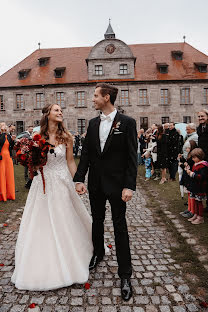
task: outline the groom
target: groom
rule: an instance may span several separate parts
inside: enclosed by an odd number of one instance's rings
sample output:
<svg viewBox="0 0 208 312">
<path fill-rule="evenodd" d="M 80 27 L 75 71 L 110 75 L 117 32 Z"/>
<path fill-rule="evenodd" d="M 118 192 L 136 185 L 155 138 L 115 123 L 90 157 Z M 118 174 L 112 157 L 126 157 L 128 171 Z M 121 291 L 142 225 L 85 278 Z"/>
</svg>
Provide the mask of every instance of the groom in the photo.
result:
<svg viewBox="0 0 208 312">
<path fill-rule="evenodd" d="M 94 248 L 94 252 L 89 267 L 90 270 L 96 267 L 99 262 L 103 259 L 104 253 L 104 223 L 106 206 L 106 200 L 109 200 L 111 207 L 115 238 L 116 252 L 118 264 L 118 274 L 121 279 L 121 293 L 123 300 L 128 301 L 132 295 L 132 289 L 130 279 L 132 273 L 131 258 L 127 226 L 125 217 L 126 209 L 126 204 L 131 198 L 136 187 L 137 165 L 137 137 L 136 124 L 135 120 L 130 117 L 120 114 L 114 107 L 114 103 L 117 97 L 118 89 L 112 85 L 101 83 L 96 86 L 93 99 L 95 109 L 101 111 L 101 115 L 89 121 L 89 125 L 83 146 L 79 165 L 76 173 L 74 177 L 74 182 L 81 182 L 76 184 L 76 189 L 79 194 L 86 193 L 86 188 L 84 184 L 85 176 L 89 168 L 88 184 L 89 196 L 93 221 L 92 226 L 92 239 Z"/>
</svg>

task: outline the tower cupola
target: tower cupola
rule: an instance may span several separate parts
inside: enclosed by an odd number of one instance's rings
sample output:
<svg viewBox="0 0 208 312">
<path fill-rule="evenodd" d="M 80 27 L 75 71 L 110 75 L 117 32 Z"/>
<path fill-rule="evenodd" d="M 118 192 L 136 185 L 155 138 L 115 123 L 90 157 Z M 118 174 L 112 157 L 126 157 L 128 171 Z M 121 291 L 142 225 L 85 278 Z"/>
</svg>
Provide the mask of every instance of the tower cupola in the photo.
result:
<svg viewBox="0 0 208 312">
<path fill-rule="evenodd" d="M 110 18 L 109 20 L 109 24 L 105 34 L 104 35 L 105 39 L 115 39 L 115 34 L 112 28 L 110 21 Z"/>
</svg>

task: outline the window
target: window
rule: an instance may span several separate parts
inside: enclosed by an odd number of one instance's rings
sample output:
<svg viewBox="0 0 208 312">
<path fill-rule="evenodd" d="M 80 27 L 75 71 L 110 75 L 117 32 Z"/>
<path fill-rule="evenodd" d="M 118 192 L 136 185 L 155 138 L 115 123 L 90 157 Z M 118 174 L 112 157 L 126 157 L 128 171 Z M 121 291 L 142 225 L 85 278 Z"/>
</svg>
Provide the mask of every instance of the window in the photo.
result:
<svg viewBox="0 0 208 312">
<path fill-rule="evenodd" d="M 24 107 L 23 94 L 17 94 L 16 97 L 16 109 L 24 109 Z"/>
<path fill-rule="evenodd" d="M 190 104 L 190 88 L 182 88 L 181 91 L 181 104 Z"/>
<path fill-rule="evenodd" d="M 34 127 L 36 127 L 40 125 L 40 120 L 35 120 L 34 123 Z"/>
<path fill-rule="evenodd" d="M 183 52 L 181 51 L 172 51 L 172 55 L 175 59 L 176 60 L 182 60 L 183 58 Z"/>
<path fill-rule="evenodd" d="M 204 98 L 203 102 L 204 104 L 208 104 L 208 88 L 204 88 Z"/>
<path fill-rule="evenodd" d="M 129 105 L 129 91 L 127 90 L 121 90 L 121 105 Z"/>
<path fill-rule="evenodd" d="M 208 72 L 207 71 L 207 64 L 203 63 L 194 63 L 199 72 L 204 73 Z"/>
<path fill-rule="evenodd" d="M 148 117 L 140 117 L 140 128 L 144 128 L 142 129 L 146 130 L 148 129 Z"/>
<path fill-rule="evenodd" d="M 160 73 L 164 74 L 168 73 L 168 64 L 164 63 L 157 63 L 157 67 Z"/>
<path fill-rule="evenodd" d="M 39 61 L 39 66 L 42 67 L 46 66 L 48 64 L 50 57 L 43 57 L 38 59 Z"/>
<path fill-rule="evenodd" d="M 25 79 L 28 75 L 30 71 L 30 69 L 22 69 L 24 70 L 20 70 L 18 73 L 18 74 L 20 80 Z"/>
<path fill-rule="evenodd" d="M 0 111 L 5 109 L 4 104 L 4 100 L 3 95 L 0 95 Z"/>
<path fill-rule="evenodd" d="M 56 68 L 54 71 L 55 78 L 62 78 L 65 71 L 66 67 L 58 67 L 60 68 Z"/>
<path fill-rule="evenodd" d="M 183 116 L 183 123 L 188 123 L 186 124 L 191 123 L 191 116 Z"/>
<path fill-rule="evenodd" d="M 95 65 L 95 75 L 103 75 L 103 66 L 101 65 Z"/>
<path fill-rule="evenodd" d="M 16 121 L 16 127 L 17 135 L 22 132 L 24 131 L 24 122 L 22 121 Z"/>
<path fill-rule="evenodd" d="M 139 92 L 139 104 L 142 105 L 147 105 L 148 103 L 147 93 L 147 89 L 140 89 Z"/>
<path fill-rule="evenodd" d="M 36 93 L 36 108 L 39 109 L 43 108 L 45 103 L 44 94 L 42 93 Z"/>
<path fill-rule="evenodd" d="M 60 106 L 62 108 L 66 107 L 65 106 L 64 96 L 64 92 L 57 92 L 56 95 L 56 104 Z"/>
<path fill-rule="evenodd" d="M 160 101 L 161 105 L 165 105 L 169 104 L 169 90 L 167 89 L 161 89 L 160 91 L 161 95 L 161 99 Z"/>
<path fill-rule="evenodd" d="M 78 125 L 78 130 L 79 134 L 83 134 L 85 132 L 86 124 L 86 120 L 84 119 L 78 119 L 78 122 L 77 127 Z"/>
<path fill-rule="evenodd" d="M 120 64 L 120 73 L 121 75 L 128 74 L 128 68 L 127 64 Z"/>
<path fill-rule="evenodd" d="M 77 92 L 77 107 L 85 107 L 85 92 L 84 91 L 81 91 Z"/>
<path fill-rule="evenodd" d="M 161 120 L 162 124 L 169 123 L 169 117 L 162 117 Z"/>
</svg>

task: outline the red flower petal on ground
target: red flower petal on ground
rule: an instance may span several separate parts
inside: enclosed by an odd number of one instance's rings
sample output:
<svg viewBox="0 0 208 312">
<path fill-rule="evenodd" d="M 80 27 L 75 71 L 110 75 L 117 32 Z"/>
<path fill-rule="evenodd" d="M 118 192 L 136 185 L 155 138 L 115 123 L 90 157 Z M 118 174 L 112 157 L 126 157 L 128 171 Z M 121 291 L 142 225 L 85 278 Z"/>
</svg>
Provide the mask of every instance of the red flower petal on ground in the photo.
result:
<svg viewBox="0 0 208 312">
<path fill-rule="evenodd" d="M 29 309 L 30 308 L 32 309 L 36 307 L 35 303 L 33 303 L 29 305 Z"/>
<path fill-rule="evenodd" d="M 84 287 L 86 288 L 84 289 L 88 289 L 92 286 L 88 283 L 85 283 Z"/>
<path fill-rule="evenodd" d="M 0 263 L 0 266 L 3 267 L 5 265 L 2 263 Z"/>
<path fill-rule="evenodd" d="M 208 303 L 204 301 L 203 301 L 199 303 L 200 306 L 206 308 L 208 307 Z"/>
<path fill-rule="evenodd" d="M 0 210 L 0 212 L 4 212 L 4 210 Z"/>
<path fill-rule="evenodd" d="M 7 227 L 9 225 L 5 223 L 5 224 L 2 225 L 5 227 Z"/>
<path fill-rule="evenodd" d="M 107 247 L 111 249 L 112 249 L 112 245 L 110 243 Z"/>
</svg>

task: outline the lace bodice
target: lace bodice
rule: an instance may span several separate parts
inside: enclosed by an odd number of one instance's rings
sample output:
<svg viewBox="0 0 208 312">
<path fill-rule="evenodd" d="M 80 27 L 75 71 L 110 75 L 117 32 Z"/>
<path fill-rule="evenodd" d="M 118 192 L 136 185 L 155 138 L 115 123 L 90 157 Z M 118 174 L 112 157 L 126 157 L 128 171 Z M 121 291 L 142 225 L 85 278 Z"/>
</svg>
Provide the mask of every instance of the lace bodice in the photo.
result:
<svg viewBox="0 0 208 312">
<path fill-rule="evenodd" d="M 50 187 L 50 183 L 59 183 L 60 179 L 68 183 L 73 181 L 70 173 L 68 167 L 66 159 L 66 147 L 63 143 L 54 148 L 54 153 L 51 154 L 49 151 L 47 157 L 48 157 L 46 165 L 43 167 L 43 171 L 46 182 L 46 187 Z M 41 177 L 40 173 L 38 171 L 38 176 L 35 177 L 36 182 L 39 182 L 36 180 L 42 180 Z"/>
<path fill-rule="evenodd" d="M 63 170 L 64 167 L 65 171 L 67 166 L 66 157 L 66 146 L 63 144 L 59 144 L 58 146 L 54 148 L 54 153 L 51 154 L 49 151 L 47 157 L 48 157 L 47 162 L 44 168 L 46 169 L 44 170 Z"/>
</svg>

